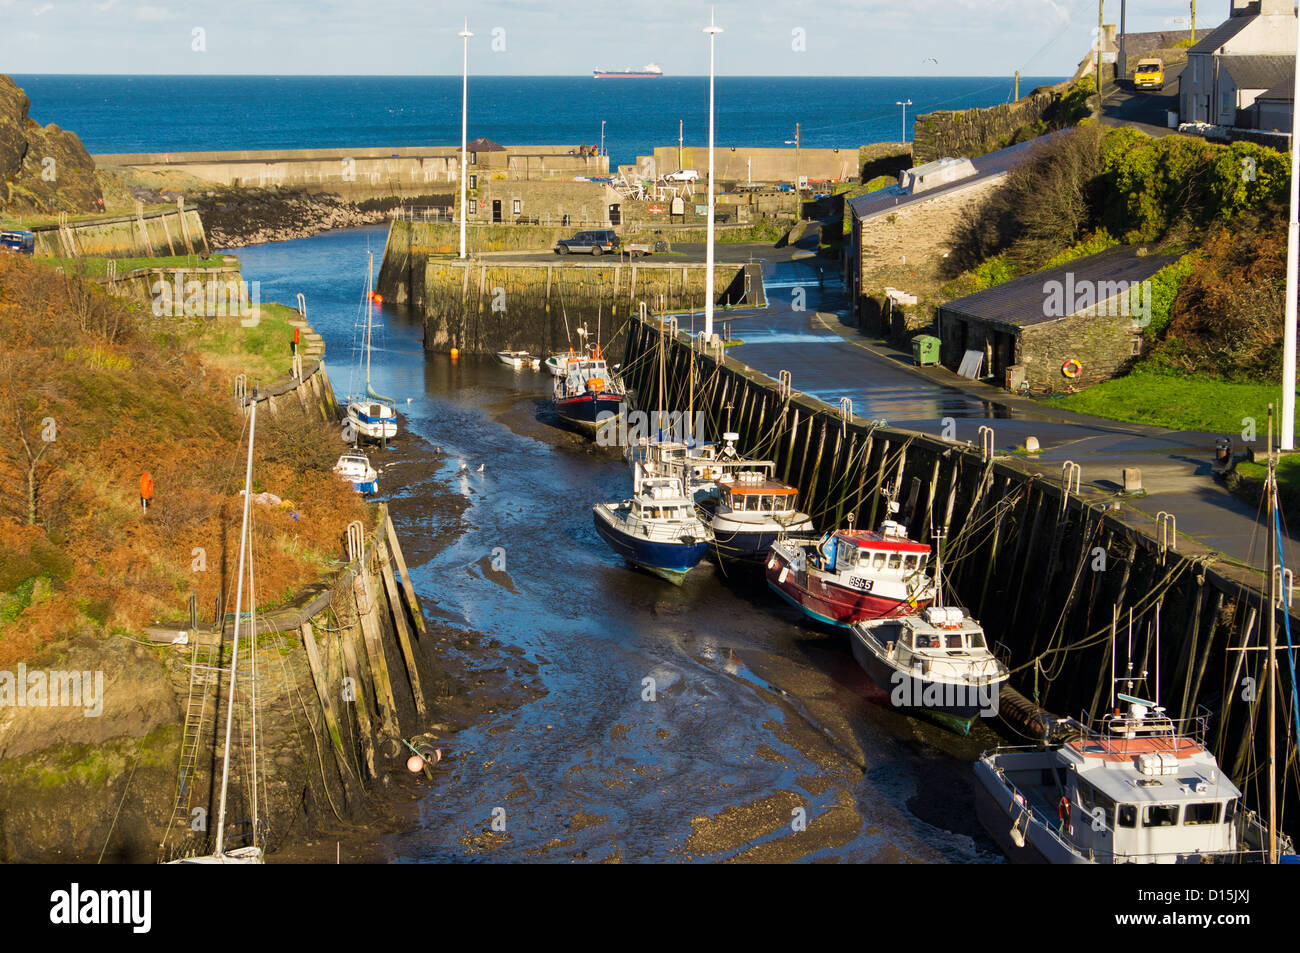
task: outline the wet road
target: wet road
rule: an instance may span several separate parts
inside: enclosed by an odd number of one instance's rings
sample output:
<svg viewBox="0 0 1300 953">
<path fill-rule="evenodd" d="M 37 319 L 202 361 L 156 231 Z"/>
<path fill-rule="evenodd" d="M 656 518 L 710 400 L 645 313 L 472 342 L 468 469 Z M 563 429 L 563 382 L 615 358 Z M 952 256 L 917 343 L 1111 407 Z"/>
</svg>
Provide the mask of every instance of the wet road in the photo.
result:
<svg viewBox="0 0 1300 953">
<path fill-rule="evenodd" d="M 411 570 L 426 611 L 501 643 L 500 658 L 485 663 L 543 690 L 539 698 L 514 710 L 494 712 L 453 738 L 414 828 L 387 843 L 392 858 L 407 861 L 546 860 L 623 861 L 717 859 L 997 862 L 1001 856 L 975 820 L 970 762 L 995 737 L 981 724 L 967 740 L 895 713 L 852 660 L 845 637 L 808 628 L 761 585 L 748 585 L 703 565 L 680 589 L 627 568 L 598 540 L 590 519 L 593 502 L 626 496 L 630 481 L 625 465 L 536 419 L 549 382 L 541 373 L 512 371 L 496 363 L 424 354 L 418 328 L 388 314 L 373 373 L 377 390 L 397 397 L 405 425 L 444 452 L 432 484 L 402 487 L 380 476 L 404 540 L 454 530 L 454 542 Z M 382 249 L 382 229 L 365 229 L 240 250 L 246 280 L 260 280 L 263 299 L 287 301 L 306 293 L 309 321 L 327 339 L 326 363 L 340 398 L 345 392 L 367 245 Z M 467 505 L 453 518 L 425 504 L 448 485 Z M 448 652 L 469 651 L 448 641 Z"/>
</svg>

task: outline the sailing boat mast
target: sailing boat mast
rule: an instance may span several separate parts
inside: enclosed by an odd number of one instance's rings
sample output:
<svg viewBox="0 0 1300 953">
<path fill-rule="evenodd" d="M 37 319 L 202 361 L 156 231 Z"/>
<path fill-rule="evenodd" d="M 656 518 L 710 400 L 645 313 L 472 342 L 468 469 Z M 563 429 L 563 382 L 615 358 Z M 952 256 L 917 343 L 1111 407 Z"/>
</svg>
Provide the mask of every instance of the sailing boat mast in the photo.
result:
<svg viewBox="0 0 1300 953">
<path fill-rule="evenodd" d="M 250 512 L 254 439 L 258 397 L 255 387 L 250 405 L 249 446 L 247 459 L 237 583 L 237 588 L 232 645 L 232 653 L 228 697 L 228 708 L 225 732 L 224 752 L 216 837 L 216 857 L 224 855 L 224 835 L 231 754 L 231 749 L 239 639 L 239 630 L 242 607 L 243 586 L 248 537 L 248 525 Z"/>
<path fill-rule="evenodd" d="M 368 266 L 366 291 L 367 313 L 366 348 L 366 391 L 368 396 L 371 389 L 370 369 L 371 365 L 371 353 L 373 306 L 373 252 L 368 252 Z"/>
<path fill-rule="evenodd" d="M 1272 865 L 1278 863 L 1277 828 L 1276 727 L 1276 612 L 1279 600 L 1280 566 L 1275 566 L 1278 543 L 1276 535 L 1275 509 L 1277 504 L 1273 447 L 1273 405 L 1269 405 L 1266 485 L 1268 529 L 1268 558 L 1266 564 L 1269 571 L 1267 626 L 1268 639 L 1266 676 L 1268 685 L 1268 765 L 1269 800 L 1268 860 Z"/>
</svg>

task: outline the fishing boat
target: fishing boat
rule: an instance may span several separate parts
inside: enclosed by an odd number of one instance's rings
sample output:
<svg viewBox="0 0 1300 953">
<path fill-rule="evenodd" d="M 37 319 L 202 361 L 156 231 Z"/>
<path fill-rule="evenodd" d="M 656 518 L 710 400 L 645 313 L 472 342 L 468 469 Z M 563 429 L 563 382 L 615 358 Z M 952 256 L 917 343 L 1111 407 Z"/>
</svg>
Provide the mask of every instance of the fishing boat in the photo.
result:
<svg viewBox="0 0 1300 953">
<path fill-rule="evenodd" d="M 927 572 L 932 547 L 909 539 L 905 526 L 887 518 L 876 531 L 837 528 L 816 540 L 780 539 L 771 546 L 765 569 L 767 582 L 776 593 L 816 621 L 843 629 L 867 620 L 908 615 L 931 604 L 935 596 L 935 587 Z M 891 516 L 897 509 L 897 504 L 890 500 Z"/>
<path fill-rule="evenodd" d="M 364 351 L 365 383 L 363 393 L 348 396 L 346 418 L 355 440 L 385 441 L 396 436 L 398 427 L 394 399 L 376 394 L 371 383 L 371 356 L 373 336 L 373 308 L 376 297 L 373 287 L 373 253 L 369 254 L 365 298 L 366 318 L 364 336 Z"/>
<path fill-rule="evenodd" d="M 366 455 L 358 453 L 342 454 L 332 470 L 341 477 L 349 481 L 357 491 L 363 494 L 370 495 L 378 492 L 377 473 Z"/>
<path fill-rule="evenodd" d="M 707 554 L 712 541 L 709 529 L 698 515 L 695 504 L 687 495 L 679 479 L 661 476 L 646 476 L 638 481 L 633 497 L 618 503 L 598 503 L 592 508 L 596 531 L 613 550 L 631 564 L 680 586 L 686 576 Z"/>
<path fill-rule="evenodd" d="M 555 378 L 553 386 L 553 405 L 558 416 L 588 430 L 594 430 L 606 420 L 619 417 L 626 409 L 626 393 L 622 383 L 609 367 L 597 342 L 579 359 L 566 362 L 565 376 Z"/>
<path fill-rule="evenodd" d="M 1001 747 L 983 753 L 973 767 L 977 778 L 977 811 L 983 824 L 1013 862 L 1066 864 L 1247 862 L 1262 860 L 1267 828 L 1258 816 L 1244 807 L 1242 793 L 1222 770 L 1205 743 L 1210 712 L 1202 706 L 1192 718 L 1174 720 L 1156 702 L 1131 694 L 1146 682 L 1146 673 L 1135 674 L 1131 662 L 1131 622 L 1128 673 L 1111 681 L 1111 711 L 1094 724 L 1087 719 L 1056 719 L 1051 740 L 1037 746 Z M 1279 835 L 1280 849 L 1292 853 L 1291 841 Z M 1112 626 L 1112 660 L 1117 625 Z"/>
<path fill-rule="evenodd" d="M 256 634 L 256 607 L 253 600 L 253 562 L 248 553 L 250 538 L 250 506 L 253 498 L 252 487 L 253 454 L 258 400 L 255 389 L 249 405 L 249 447 L 246 465 L 246 478 L 243 493 L 243 510 L 228 686 L 225 694 L 227 708 L 214 853 L 183 858 L 170 862 L 176 864 L 230 865 L 245 864 L 260 864 L 264 862 L 264 849 L 257 843 L 260 832 L 258 813 L 259 798 L 258 791 L 256 736 L 256 690 L 258 682 L 255 639 L 251 644 L 248 693 L 254 716 L 250 757 L 249 798 L 252 813 L 251 826 L 253 843 L 227 849 L 226 833 L 235 702 L 240 653 L 241 618 L 243 614 L 244 574 L 247 565 L 250 597 L 248 629 L 251 637 Z"/>
<path fill-rule="evenodd" d="M 799 510 L 797 489 L 773 478 L 770 471 L 775 467 L 767 461 L 739 461 L 747 469 L 733 469 L 726 460 L 715 461 L 715 468 L 723 471 L 715 482 L 717 497 L 704 505 L 711 514 L 711 528 L 718 558 L 761 565 L 774 544 L 783 539 L 811 542 L 816 532 L 810 515 Z"/>
<path fill-rule="evenodd" d="M 496 352 L 496 356 L 501 363 L 516 369 L 527 367 L 537 368 L 540 360 L 532 357 L 527 351 L 515 351 L 505 350 Z"/>
<path fill-rule="evenodd" d="M 892 706 L 929 718 L 965 736 L 976 716 L 993 717 L 998 712 L 997 692 L 1010 673 L 990 648 L 982 626 L 958 606 L 942 606 L 942 561 L 935 551 L 935 603 L 916 613 L 855 623 L 851 629 L 852 655 L 877 685 L 889 693 Z"/>
</svg>

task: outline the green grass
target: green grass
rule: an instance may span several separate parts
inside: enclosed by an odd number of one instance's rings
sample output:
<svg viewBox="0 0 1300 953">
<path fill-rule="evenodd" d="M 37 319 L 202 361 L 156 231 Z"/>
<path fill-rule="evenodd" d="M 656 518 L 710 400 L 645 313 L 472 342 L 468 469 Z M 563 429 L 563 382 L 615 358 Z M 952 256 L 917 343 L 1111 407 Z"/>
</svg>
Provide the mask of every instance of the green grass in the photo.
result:
<svg viewBox="0 0 1300 953">
<path fill-rule="evenodd" d="M 1126 376 L 1092 386 L 1076 394 L 1044 400 L 1051 406 L 1115 420 L 1155 425 L 1177 430 L 1218 432 L 1233 437 L 1235 443 L 1241 443 L 1250 421 L 1254 421 L 1255 445 L 1262 447 L 1266 437 L 1268 404 L 1280 407 L 1281 384 L 1224 381 L 1205 377 L 1183 376 L 1138 368 Z"/>
<path fill-rule="evenodd" d="M 217 254 L 205 260 L 196 255 L 155 257 L 151 258 L 124 258 L 86 257 L 74 259 L 55 257 L 34 259 L 37 263 L 60 269 L 71 274 L 81 273 L 88 277 L 104 277 L 107 272 L 107 261 L 116 261 L 116 275 L 121 276 L 135 270 L 145 268 L 174 268 L 205 269 L 239 265 L 236 257 Z"/>
<path fill-rule="evenodd" d="M 1293 455 L 1280 457 L 1276 470 L 1279 500 L 1285 523 L 1291 526 L 1300 514 L 1300 456 Z M 1257 506 L 1261 503 L 1266 472 L 1266 465 L 1259 463 L 1238 463 L 1228 480 L 1228 485 L 1235 495 Z"/>
</svg>

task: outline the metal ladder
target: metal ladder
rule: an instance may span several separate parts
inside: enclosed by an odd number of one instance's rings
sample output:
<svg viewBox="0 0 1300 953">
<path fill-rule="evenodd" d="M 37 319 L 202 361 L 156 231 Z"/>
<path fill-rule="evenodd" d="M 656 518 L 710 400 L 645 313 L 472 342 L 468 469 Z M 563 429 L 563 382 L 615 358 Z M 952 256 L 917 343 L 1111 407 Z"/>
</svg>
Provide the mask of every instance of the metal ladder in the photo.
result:
<svg viewBox="0 0 1300 953">
<path fill-rule="evenodd" d="M 219 670 L 214 662 L 219 662 L 220 644 L 200 642 L 197 638 L 193 645 L 190 666 L 190 680 L 180 752 L 175 797 L 169 829 L 178 825 L 188 833 L 189 829 L 189 813 L 199 753 L 205 731 L 207 688 L 217 680 Z"/>
</svg>

